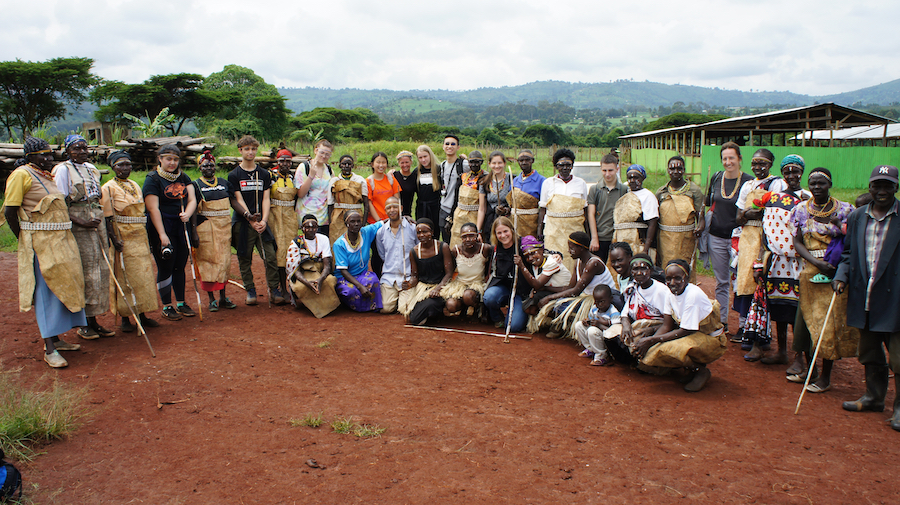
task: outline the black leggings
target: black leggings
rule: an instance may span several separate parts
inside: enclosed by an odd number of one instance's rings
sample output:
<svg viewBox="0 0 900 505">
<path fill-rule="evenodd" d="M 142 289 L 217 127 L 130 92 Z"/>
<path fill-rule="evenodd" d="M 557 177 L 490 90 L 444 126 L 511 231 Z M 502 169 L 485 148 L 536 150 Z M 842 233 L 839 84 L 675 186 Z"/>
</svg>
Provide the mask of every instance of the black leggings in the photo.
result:
<svg viewBox="0 0 900 505">
<path fill-rule="evenodd" d="M 165 231 L 168 236 L 173 253 L 166 259 L 162 259 L 162 250 L 159 237 L 153 224 L 148 219 L 147 228 L 150 248 L 158 269 L 157 278 L 157 287 L 163 306 L 172 305 L 172 294 L 174 290 L 176 301 L 184 301 L 185 281 L 185 266 L 189 256 L 189 252 L 186 240 L 184 223 L 177 216 L 173 217 L 162 213 L 162 220 Z"/>
</svg>

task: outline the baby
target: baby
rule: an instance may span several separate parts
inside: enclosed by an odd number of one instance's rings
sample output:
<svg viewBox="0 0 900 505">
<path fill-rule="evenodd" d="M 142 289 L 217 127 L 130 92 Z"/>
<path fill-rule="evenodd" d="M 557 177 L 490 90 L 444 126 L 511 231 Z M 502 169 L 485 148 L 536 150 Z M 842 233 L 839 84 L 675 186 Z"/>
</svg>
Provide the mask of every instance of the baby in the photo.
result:
<svg viewBox="0 0 900 505">
<path fill-rule="evenodd" d="M 620 313 L 612 303 L 612 292 L 610 286 L 603 284 L 597 284 L 592 293 L 594 304 L 587 319 L 576 323 L 574 329 L 576 337 L 585 349 L 579 353 L 579 357 L 592 357 L 591 366 L 607 366 L 613 364 L 608 352 L 605 340 L 616 336 L 621 332 Z"/>
</svg>

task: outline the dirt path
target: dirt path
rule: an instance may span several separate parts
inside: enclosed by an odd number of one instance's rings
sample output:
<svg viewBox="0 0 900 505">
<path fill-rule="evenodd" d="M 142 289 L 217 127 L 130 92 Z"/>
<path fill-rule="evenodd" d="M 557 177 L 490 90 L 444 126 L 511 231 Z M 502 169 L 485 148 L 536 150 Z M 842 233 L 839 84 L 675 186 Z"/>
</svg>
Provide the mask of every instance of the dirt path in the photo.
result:
<svg viewBox="0 0 900 505">
<path fill-rule="evenodd" d="M 399 316 L 357 315 L 342 310 L 321 321 L 287 307 L 244 307 L 242 294 L 230 289 L 239 309 L 163 324 L 149 333 L 159 357 L 152 359 L 142 339 L 130 334 L 83 343 L 83 352 L 68 353 L 69 368 L 50 372 L 40 359 L 40 344 L 33 314 L 15 312 L 17 292 L 14 279 L 0 287 L 6 308 L 0 314 L 5 333 L 0 349 L 6 367 L 23 367 L 28 380 L 47 380 L 53 377 L 90 387 L 95 418 L 70 439 L 50 443 L 32 465 L 23 465 L 27 481 L 39 486 L 29 494 L 36 503 L 82 504 L 168 503 L 600 503 L 695 503 L 840 504 L 897 503 L 900 483 L 889 474 L 900 454 L 900 435 L 883 423 L 889 413 L 848 414 L 839 404 L 863 392 L 862 371 L 855 359 L 836 363 L 831 393 L 806 395 L 800 416 L 792 415 L 801 387 L 784 380 L 783 368 L 745 362 L 736 344 L 710 367 L 714 375 L 705 391 L 688 395 L 674 379 L 644 375 L 623 366 L 590 367 L 572 342 L 539 338 L 503 344 L 498 338 L 407 329 Z M 366 439 L 333 433 L 329 428 L 290 427 L 289 420 L 320 411 L 328 421 L 340 415 L 387 429 L 382 437 Z M 15 279 L 15 255 L 0 253 L 0 275 Z M 711 293 L 711 279 L 703 279 L 702 287 Z M 157 408 L 158 402 L 185 401 Z M 110 315 L 100 322 L 112 326 Z"/>
</svg>

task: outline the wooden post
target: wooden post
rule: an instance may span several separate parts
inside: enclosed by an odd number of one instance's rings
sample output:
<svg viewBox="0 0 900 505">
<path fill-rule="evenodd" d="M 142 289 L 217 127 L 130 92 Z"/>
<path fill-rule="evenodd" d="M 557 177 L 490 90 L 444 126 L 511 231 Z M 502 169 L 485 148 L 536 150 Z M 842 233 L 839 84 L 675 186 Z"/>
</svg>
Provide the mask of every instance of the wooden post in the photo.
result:
<svg viewBox="0 0 900 505">
<path fill-rule="evenodd" d="M 883 137 L 882 139 L 884 148 L 885 147 L 887 147 L 887 139 L 888 123 L 884 123 L 883 133 Z"/>
</svg>

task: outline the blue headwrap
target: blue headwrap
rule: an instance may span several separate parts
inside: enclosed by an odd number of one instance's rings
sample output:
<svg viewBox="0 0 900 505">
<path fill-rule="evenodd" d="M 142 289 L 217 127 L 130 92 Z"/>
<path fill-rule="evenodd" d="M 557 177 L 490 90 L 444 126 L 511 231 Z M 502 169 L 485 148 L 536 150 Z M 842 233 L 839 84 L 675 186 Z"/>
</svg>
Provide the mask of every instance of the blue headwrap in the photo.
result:
<svg viewBox="0 0 900 505">
<path fill-rule="evenodd" d="M 77 134 L 70 134 L 65 138 L 64 143 L 64 148 L 67 149 L 72 145 L 78 142 L 84 141 L 83 142 L 87 143 L 86 139 L 82 136 Z"/>
<path fill-rule="evenodd" d="M 783 170 L 785 167 L 790 165 L 797 166 L 802 169 L 805 169 L 805 162 L 801 156 L 795 154 L 792 154 L 785 156 L 781 163 L 781 169 Z"/>
<path fill-rule="evenodd" d="M 647 176 L 645 168 L 641 165 L 637 164 L 633 164 L 628 167 L 628 168 L 626 172 L 626 176 L 628 172 L 634 171 L 638 171 L 642 176 L 645 180 Z"/>
</svg>

